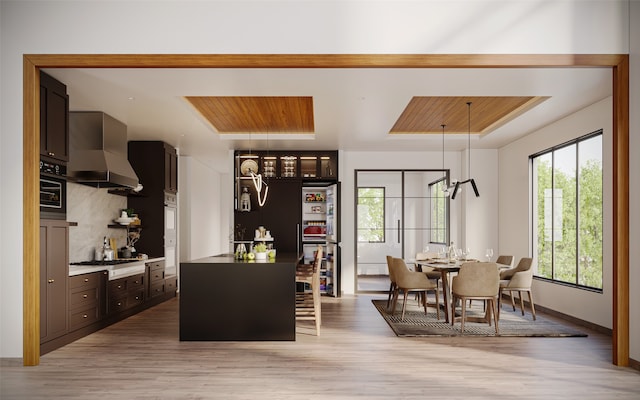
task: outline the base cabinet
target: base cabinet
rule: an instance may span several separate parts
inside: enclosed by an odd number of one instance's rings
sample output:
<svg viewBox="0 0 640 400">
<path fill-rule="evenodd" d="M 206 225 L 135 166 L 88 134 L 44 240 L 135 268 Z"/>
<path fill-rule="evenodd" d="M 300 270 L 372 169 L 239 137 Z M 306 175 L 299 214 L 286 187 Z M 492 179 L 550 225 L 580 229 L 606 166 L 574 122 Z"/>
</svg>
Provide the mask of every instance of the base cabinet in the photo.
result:
<svg viewBox="0 0 640 400">
<path fill-rule="evenodd" d="M 105 284 L 107 280 L 107 272 L 95 272 L 69 277 L 69 311 L 68 315 L 69 321 L 69 331 L 73 331 L 84 327 L 99 321 L 106 315 L 105 298 Z"/>
<path fill-rule="evenodd" d="M 40 224 L 40 344 L 45 343 L 66 334 L 68 330 L 67 305 L 68 253 L 68 222 L 61 220 L 49 220 L 41 219 Z"/>
<path fill-rule="evenodd" d="M 118 313 L 139 305 L 143 304 L 146 298 L 145 274 L 139 274 L 133 276 L 117 279 L 109 282 L 107 291 L 108 295 L 107 310 L 108 315 L 111 316 Z"/>
</svg>

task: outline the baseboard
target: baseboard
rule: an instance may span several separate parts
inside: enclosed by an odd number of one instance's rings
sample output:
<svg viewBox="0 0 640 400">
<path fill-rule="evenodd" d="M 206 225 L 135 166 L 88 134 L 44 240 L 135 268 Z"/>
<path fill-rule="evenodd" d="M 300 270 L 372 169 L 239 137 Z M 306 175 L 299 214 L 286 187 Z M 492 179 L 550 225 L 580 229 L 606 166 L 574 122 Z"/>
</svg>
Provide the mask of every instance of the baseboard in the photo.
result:
<svg viewBox="0 0 640 400">
<path fill-rule="evenodd" d="M 631 358 L 629 360 L 629 367 L 640 371 L 640 361 L 635 360 Z"/>
<path fill-rule="evenodd" d="M 557 311 L 537 304 L 535 304 L 536 312 L 544 313 L 551 316 L 559 318 L 576 325 L 584 327 L 591 330 L 605 335 L 612 336 L 612 329 L 601 326 L 588 321 L 583 320 Z M 505 298 L 509 299 L 509 294 L 503 294 L 503 306 L 510 305 L 510 299 L 508 303 L 504 301 Z M 530 305 L 528 301 L 524 299 L 525 307 L 525 313 L 530 309 Z M 516 296 L 516 309 L 520 308 L 519 307 L 519 302 Z"/>
</svg>

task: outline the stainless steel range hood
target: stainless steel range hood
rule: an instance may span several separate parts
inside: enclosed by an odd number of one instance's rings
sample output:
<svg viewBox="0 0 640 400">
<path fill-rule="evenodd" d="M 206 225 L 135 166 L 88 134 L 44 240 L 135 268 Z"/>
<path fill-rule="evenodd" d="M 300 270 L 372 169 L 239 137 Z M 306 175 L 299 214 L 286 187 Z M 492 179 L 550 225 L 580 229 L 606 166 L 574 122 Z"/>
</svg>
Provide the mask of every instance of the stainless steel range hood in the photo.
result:
<svg viewBox="0 0 640 400">
<path fill-rule="evenodd" d="M 139 184 L 139 179 L 127 159 L 127 126 L 104 112 L 91 112 L 69 112 L 69 122 L 70 154 L 67 169 L 68 176 L 74 181 L 80 183 L 98 187 L 125 187 L 135 189 Z"/>
</svg>

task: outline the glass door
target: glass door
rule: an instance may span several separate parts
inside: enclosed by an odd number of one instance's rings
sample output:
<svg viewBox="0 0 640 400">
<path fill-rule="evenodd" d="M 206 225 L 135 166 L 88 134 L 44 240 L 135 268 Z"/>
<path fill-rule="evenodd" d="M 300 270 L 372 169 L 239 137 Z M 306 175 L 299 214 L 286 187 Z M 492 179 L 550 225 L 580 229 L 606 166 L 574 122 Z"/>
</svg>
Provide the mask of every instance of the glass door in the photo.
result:
<svg viewBox="0 0 640 400">
<path fill-rule="evenodd" d="M 444 238 L 448 232 L 448 211 L 444 213 L 446 219 L 443 224 L 441 207 L 434 207 L 443 199 L 433 190 L 440 187 L 444 174 L 442 170 L 414 170 L 410 171 L 384 170 L 356 171 L 356 234 L 357 238 L 356 261 L 356 292 L 379 292 L 388 291 L 389 287 L 388 269 L 386 259 L 387 255 L 405 259 L 409 265 L 418 252 L 435 252 L 444 244 L 434 238 L 442 236 L 441 228 L 445 228 Z"/>
</svg>

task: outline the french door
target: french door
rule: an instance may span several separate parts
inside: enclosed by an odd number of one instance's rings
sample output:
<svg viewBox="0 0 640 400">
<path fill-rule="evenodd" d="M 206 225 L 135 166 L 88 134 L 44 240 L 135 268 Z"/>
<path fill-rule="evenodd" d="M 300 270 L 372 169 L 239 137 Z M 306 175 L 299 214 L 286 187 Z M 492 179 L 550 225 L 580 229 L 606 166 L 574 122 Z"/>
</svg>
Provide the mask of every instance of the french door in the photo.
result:
<svg viewBox="0 0 640 400">
<path fill-rule="evenodd" d="M 386 259 L 386 255 L 411 260 L 426 247 L 446 245 L 448 236 L 448 203 L 437 189 L 440 183 L 445 182 L 447 171 L 437 170 L 357 170 L 355 182 L 356 222 L 356 292 L 374 292 L 387 291 L 389 287 L 388 269 Z"/>
</svg>

